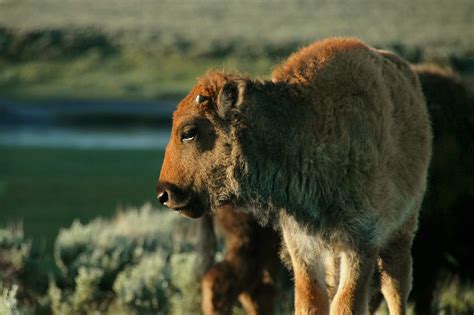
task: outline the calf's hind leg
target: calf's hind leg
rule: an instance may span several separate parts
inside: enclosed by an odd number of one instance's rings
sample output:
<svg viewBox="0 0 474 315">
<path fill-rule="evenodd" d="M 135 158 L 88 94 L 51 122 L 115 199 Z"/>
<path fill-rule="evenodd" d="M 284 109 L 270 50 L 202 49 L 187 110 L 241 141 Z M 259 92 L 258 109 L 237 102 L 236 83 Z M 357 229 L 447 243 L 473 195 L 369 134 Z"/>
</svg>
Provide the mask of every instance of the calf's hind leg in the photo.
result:
<svg viewBox="0 0 474 315">
<path fill-rule="evenodd" d="M 381 291 L 387 303 L 391 315 L 403 315 L 407 313 L 407 308 L 408 298 L 412 284 L 412 263 L 411 248 L 414 236 L 417 226 L 417 221 L 418 211 L 414 211 L 410 218 L 395 232 L 389 241 L 381 250 L 377 263 L 378 270 L 380 275 L 380 283 Z"/>
<path fill-rule="evenodd" d="M 381 291 L 386 301 L 391 315 L 402 315 L 406 314 L 408 297 L 411 289 L 412 277 L 412 260 L 410 250 L 413 236 L 399 235 L 389 243 L 381 252 L 377 264 L 380 275 Z"/>
<path fill-rule="evenodd" d="M 340 276 L 339 285 L 335 296 L 331 304 L 330 315 L 343 315 L 362 314 L 366 315 L 368 311 L 369 287 L 375 267 L 378 251 L 374 250 L 366 251 L 361 252 L 349 251 L 342 252 L 340 258 Z"/>
</svg>

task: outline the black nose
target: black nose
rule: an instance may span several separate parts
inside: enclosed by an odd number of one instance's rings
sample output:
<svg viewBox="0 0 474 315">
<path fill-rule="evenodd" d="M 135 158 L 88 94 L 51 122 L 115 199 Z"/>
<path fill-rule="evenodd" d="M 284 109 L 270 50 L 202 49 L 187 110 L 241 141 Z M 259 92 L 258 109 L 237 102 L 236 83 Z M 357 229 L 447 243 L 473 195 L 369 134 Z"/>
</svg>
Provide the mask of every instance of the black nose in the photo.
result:
<svg viewBox="0 0 474 315">
<path fill-rule="evenodd" d="M 185 193 L 182 189 L 180 189 L 175 185 L 167 183 L 159 183 L 157 187 L 157 198 L 160 203 L 164 206 L 173 209 L 179 209 L 188 206 L 189 200 L 189 194 Z"/>
<path fill-rule="evenodd" d="M 158 192 L 157 200 L 158 198 L 158 200 L 163 206 L 167 206 L 168 198 L 168 192 L 166 190 L 162 190 L 164 191 Z"/>
</svg>

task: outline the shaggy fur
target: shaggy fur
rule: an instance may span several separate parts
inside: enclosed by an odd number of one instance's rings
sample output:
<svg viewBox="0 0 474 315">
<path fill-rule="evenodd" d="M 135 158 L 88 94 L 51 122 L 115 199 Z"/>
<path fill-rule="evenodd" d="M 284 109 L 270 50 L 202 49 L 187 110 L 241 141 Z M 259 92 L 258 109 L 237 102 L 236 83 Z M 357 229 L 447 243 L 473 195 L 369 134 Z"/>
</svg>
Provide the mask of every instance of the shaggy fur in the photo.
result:
<svg viewBox="0 0 474 315">
<path fill-rule="evenodd" d="M 390 53 L 375 50 L 354 39 L 331 39 L 312 44 L 292 56 L 274 72 L 272 81 L 253 81 L 245 77 L 215 73 L 207 75 L 180 104 L 174 117 L 172 135 L 166 151 L 158 191 L 161 200 L 165 205 L 194 217 L 200 215 L 203 208 L 216 209 L 225 204 L 250 210 L 263 223 L 273 221 L 279 226 L 291 258 L 295 279 L 295 312 L 299 314 L 366 314 L 368 307 L 368 284 L 376 267 L 379 271 L 382 291 L 392 314 L 404 314 L 411 285 L 411 243 L 416 230 L 418 213 L 425 189 L 427 172 L 431 151 L 431 134 L 428 115 L 417 77 L 402 59 Z M 330 305 L 324 270 L 327 261 L 338 264 L 338 288 Z M 198 94 L 206 95 L 209 99 L 204 105 L 193 102 Z M 196 128 L 198 137 L 186 137 L 188 128 Z"/>
<path fill-rule="evenodd" d="M 411 293 L 411 299 L 415 306 L 415 314 L 422 315 L 431 313 L 435 288 L 442 272 L 447 270 L 449 275 L 457 275 L 466 280 L 473 279 L 474 256 L 470 248 L 471 244 L 465 236 L 465 225 L 469 220 L 469 211 L 474 202 L 473 179 L 471 175 L 474 171 L 474 152 L 471 141 L 474 137 L 474 129 L 470 121 L 474 121 L 474 102 L 470 100 L 465 88 L 451 71 L 424 65 L 412 67 L 419 76 L 433 124 L 433 161 L 430 168 L 430 185 L 423 204 L 420 220 L 420 227 L 414 240 L 413 251 L 413 289 Z M 218 309 L 218 305 L 234 305 L 236 295 L 246 292 L 254 293 L 244 283 L 235 281 L 236 274 L 241 273 L 240 277 L 250 279 L 256 274 L 254 266 L 272 265 L 272 288 L 264 298 L 255 297 L 256 304 L 252 309 L 267 310 L 261 314 L 272 314 L 269 310 L 275 299 L 275 280 L 278 270 L 279 262 L 273 251 L 267 255 L 254 254 L 279 247 L 280 240 L 275 234 L 259 226 L 250 216 L 226 207 L 220 211 L 227 211 L 228 215 L 215 215 L 214 223 L 223 230 L 227 245 L 225 262 L 230 266 L 236 266 L 231 275 L 223 273 L 217 277 L 206 276 L 203 280 L 211 287 L 231 287 L 238 293 L 224 295 L 212 292 L 206 294 L 202 305 L 212 305 L 213 310 Z M 337 264 L 330 263 L 326 271 L 328 276 L 327 285 L 332 290 L 331 297 L 337 287 L 334 276 L 338 271 L 332 270 Z M 383 296 L 377 295 L 372 302 L 372 314 L 377 309 Z M 291 259 L 286 250 L 282 250 L 282 260 L 291 267 Z M 233 246 L 235 239 L 244 239 L 243 246 Z M 218 264 L 207 273 L 213 275 L 220 268 Z M 446 259 L 445 253 L 449 253 L 456 263 Z M 265 238 L 254 239 L 256 235 L 265 235 Z M 219 294 L 219 298 L 215 298 L 214 294 Z M 204 314 L 213 314 L 209 310 Z M 250 315 L 256 312 L 246 311 Z"/>
</svg>

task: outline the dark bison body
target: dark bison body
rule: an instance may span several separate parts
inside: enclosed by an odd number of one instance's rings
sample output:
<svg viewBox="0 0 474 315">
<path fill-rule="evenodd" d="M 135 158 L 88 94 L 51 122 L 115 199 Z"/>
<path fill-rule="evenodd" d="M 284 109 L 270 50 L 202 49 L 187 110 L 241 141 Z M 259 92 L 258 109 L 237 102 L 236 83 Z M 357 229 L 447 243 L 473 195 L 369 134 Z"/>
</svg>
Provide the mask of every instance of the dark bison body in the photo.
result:
<svg viewBox="0 0 474 315">
<path fill-rule="evenodd" d="M 420 216 L 419 229 L 415 238 L 412 252 L 414 260 L 414 286 L 411 294 L 417 314 L 430 314 L 434 291 L 441 275 L 450 276 L 457 275 L 462 280 L 474 279 L 474 253 L 470 225 L 472 226 L 472 211 L 474 203 L 474 157 L 473 100 L 469 98 L 465 88 L 453 75 L 435 68 L 421 67 L 414 67 L 420 79 L 431 117 L 433 129 L 433 157 L 429 174 L 429 185 Z"/>
</svg>

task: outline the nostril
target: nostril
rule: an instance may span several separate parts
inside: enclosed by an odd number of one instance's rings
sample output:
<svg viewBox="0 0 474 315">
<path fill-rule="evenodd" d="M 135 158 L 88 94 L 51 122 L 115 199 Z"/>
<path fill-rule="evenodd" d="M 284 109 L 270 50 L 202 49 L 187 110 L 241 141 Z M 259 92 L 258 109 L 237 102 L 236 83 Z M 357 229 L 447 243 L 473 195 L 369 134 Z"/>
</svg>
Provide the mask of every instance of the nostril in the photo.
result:
<svg viewBox="0 0 474 315">
<path fill-rule="evenodd" d="M 168 198 L 169 200 L 168 193 L 165 189 L 164 191 L 163 191 L 159 193 L 157 198 L 162 205 L 167 206 Z"/>
</svg>

